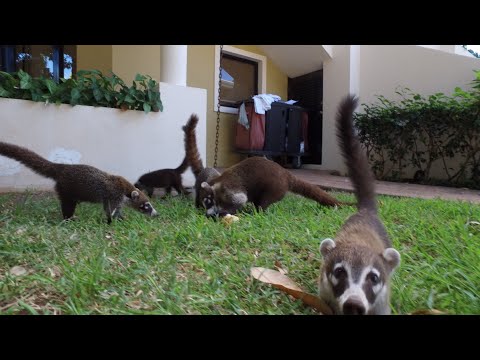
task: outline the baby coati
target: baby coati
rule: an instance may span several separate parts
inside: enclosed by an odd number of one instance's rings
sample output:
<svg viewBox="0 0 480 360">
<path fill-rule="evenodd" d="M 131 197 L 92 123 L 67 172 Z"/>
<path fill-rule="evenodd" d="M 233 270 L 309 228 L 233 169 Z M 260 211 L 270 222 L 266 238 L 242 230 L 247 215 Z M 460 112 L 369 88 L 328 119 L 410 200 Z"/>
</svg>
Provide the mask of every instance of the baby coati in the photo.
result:
<svg viewBox="0 0 480 360">
<path fill-rule="evenodd" d="M 337 134 L 342 155 L 346 163 L 358 203 L 358 212 L 350 217 L 337 234 L 336 239 L 326 239 L 321 242 L 320 249 L 323 259 L 323 263 L 319 280 L 319 289 L 320 297 L 331 306 L 332 310 L 338 314 L 390 314 L 390 277 L 393 271 L 400 263 L 400 253 L 393 248 L 384 226 L 378 216 L 373 176 L 366 157 L 361 148 L 360 143 L 354 132 L 353 123 L 353 112 L 357 105 L 357 98 L 348 95 L 340 104 L 337 117 Z"/>
<path fill-rule="evenodd" d="M 55 189 L 60 201 L 64 219 L 72 219 L 77 204 L 81 202 L 102 203 L 107 217 L 107 223 L 111 223 L 112 217 L 121 218 L 121 207 L 124 202 L 143 214 L 153 216 L 157 214 L 145 194 L 136 188 L 123 177 L 109 174 L 89 165 L 65 164 L 54 163 L 43 158 L 32 151 L 16 145 L 0 142 L 0 154 L 18 161 L 42 176 L 56 180 Z"/>
<path fill-rule="evenodd" d="M 219 176 L 201 183 L 202 191 L 200 195 L 203 201 L 210 201 L 214 205 L 207 209 L 207 216 L 223 216 L 227 214 L 234 214 L 248 202 L 252 202 L 257 210 L 265 210 L 272 204 L 281 200 L 288 191 L 298 194 L 327 206 L 338 206 L 347 204 L 337 200 L 318 187 L 295 177 L 287 170 L 273 161 L 260 157 L 250 157 L 227 169 Z"/>
<path fill-rule="evenodd" d="M 216 169 L 208 167 L 204 167 L 197 147 L 195 129 L 199 120 L 197 114 L 192 114 L 183 129 L 185 133 L 185 146 L 186 156 L 196 179 L 194 188 L 195 190 L 195 205 L 200 208 L 203 207 L 208 210 L 213 207 L 213 198 L 202 190 L 201 184 L 204 182 L 208 182 L 221 175 Z"/>
<path fill-rule="evenodd" d="M 183 162 L 175 169 L 164 169 L 158 170 L 144 174 L 139 179 L 135 184 L 136 187 L 147 193 L 149 197 L 152 197 L 155 188 L 165 188 L 167 193 L 170 194 L 172 189 L 172 187 L 176 190 L 178 194 L 186 194 L 185 190 L 182 184 L 182 175 L 189 166 L 187 158 L 185 155 Z"/>
</svg>

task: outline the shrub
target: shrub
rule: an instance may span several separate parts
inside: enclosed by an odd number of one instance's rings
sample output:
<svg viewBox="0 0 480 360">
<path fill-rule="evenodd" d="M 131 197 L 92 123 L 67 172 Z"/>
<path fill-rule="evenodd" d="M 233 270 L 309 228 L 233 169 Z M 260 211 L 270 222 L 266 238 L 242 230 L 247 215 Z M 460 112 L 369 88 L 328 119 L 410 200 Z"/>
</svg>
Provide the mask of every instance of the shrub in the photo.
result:
<svg viewBox="0 0 480 360">
<path fill-rule="evenodd" d="M 59 83 L 43 77 L 32 77 L 27 73 L 21 70 L 13 73 L 0 72 L 0 97 L 30 100 L 40 102 L 60 104 L 100 106 L 128 110 L 142 110 L 147 113 L 151 111 L 163 111 L 163 106 L 160 97 L 159 84 L 149 76 L 137 74 L 132 86 L 128 87 L 125 82 L 112 72 L 110 76 L 104 76 L 100 70 L 83 70 L 78 72 L 74 78 L 68 79 L 60 79 Z"/>
<path fill-rule="evenodd" d="M 415 173 L 414 179 L 432 184 L 431 170 L 434 164 L 440 162 L 445 174 L 447 184 L 461 186 L 480 187 L 480 71 L 475 71 L 476 75 L 471 91 L 465 91 L 457 87 L 453 95 L 449 97 L 440 92 L 426 97 L 415 93 L 406 87 L 395 92 L 402 98 L 397 103 L 382 96 L 377 96 L 378 102 L 370 105 L 364 104 L 364 113 L 355 113 L 355 121 L 361 141 L 365 148 L 374 173 L 378 179 L 406 180 L 408 170 Z"/>
</svg>

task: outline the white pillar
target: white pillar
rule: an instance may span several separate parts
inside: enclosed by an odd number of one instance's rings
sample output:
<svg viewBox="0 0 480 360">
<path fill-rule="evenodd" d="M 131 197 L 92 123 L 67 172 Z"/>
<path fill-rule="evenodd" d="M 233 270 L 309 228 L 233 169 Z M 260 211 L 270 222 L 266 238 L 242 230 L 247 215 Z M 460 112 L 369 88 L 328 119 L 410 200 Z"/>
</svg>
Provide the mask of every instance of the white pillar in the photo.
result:
<svg viewBox="0 0 480 360">
<path fill-rule="evenodd" d="M 163 82 L 176 85 L 186 86 L 187 82 L 187 45 L 161 45 L 161 66 L 160 81 Z"/>
</svg>

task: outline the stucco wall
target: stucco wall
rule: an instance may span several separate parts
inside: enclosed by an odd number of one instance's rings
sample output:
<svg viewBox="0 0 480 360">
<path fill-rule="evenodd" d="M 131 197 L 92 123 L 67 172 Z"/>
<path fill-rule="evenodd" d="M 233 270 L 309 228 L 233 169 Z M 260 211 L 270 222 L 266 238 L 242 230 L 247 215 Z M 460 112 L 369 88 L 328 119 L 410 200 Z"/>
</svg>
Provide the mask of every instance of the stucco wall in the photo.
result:
<svg viewBox="0 0 480 360">
<path fill-rule="evenodd" d="M 110 57 L 106 48 L 101 49 L 88 45 L 82 45 L 77 48 L 79 68 L 98 68 L 103 71 L 109 66 L 120 77 L 130 84 L 136 73 L 147 74 L 160 81 L 160 63 L 161 45 L 110 45 Z M 213 109 L 214 77 L 214 57 L 215 45 L 188 45 L 187 86 L 202 88 L 207 90 L 207 150 L 206 161 L 209 166 L 213 164 L 214 155 L 216 124 L 216 113 Z M 229 166 L 244 158 L 232 151 L 234 140 L 234 126 L 237 116 L 221 113 L 219 144 L 218 166 Z M 288 83 L 288 78 L 271 60 L 267 58 L 267 92 L 277 94 L 283 99 L 287 99 Z M 238 48 L 258 54 L 265 55 L 263 51 L 254 45 L 232 45 Z"/>
<path fill-rule="evenodd" d="M 145 75 L 149 75 L 154 79 L 161 82 L 160 75 L 160 53 L 161 49 L 160 45 L 112 45 L 112 63 L 113 71 L 127 83 L 127 85 L 130 85 L 136 74 L 139 73 Z"/>
<path fill-rule="evenodd" d="M 321 168 L 330 170 L 335 169 L 344 173 L 345 169 L 336 144 L 334 121 L 337 107 L 340 100 L 345 94 L 352 90 L 352 78 L 358 77 L 358 91 L 354 91 L 360 96 L 360 103 L 373 103 L 376 99 L 376 95 L 381 95 L 394 100 L 400 98 L 394 93 L 397 87 L 408 87 L 414 92 L 424 95 L 429 95 L 440 91 L 450 96 L 456 86 L 467 89 L 474 76 L 473 69 L 480 69 L 480 60 L 433 49 L 414 45 L 380 45 L 376 46 L 364 45 L 360 46 L 360 54 L 357 66 L 350 66 L 350 60 L 352 56 L 351 47 L 347 45 L 334 45 L 332 59 L 324 63 L 324 104 L 323 163 Z M 443 172 L 437 163 L 432 172 L 434 176 Z M 354 68 L 358 69 L 358 73 L 352 73 Z M 361 111 L 362 107 L 356 110 Z"/>
<path fill-rule="evenodd" d="M 214 82 L 219 80 L 214 78 L 215 54 L 215 45 L 190 45 L 188 48 L 188 65 L 187 84 L 190 86 L 203 88 L 207 89 L 207 163 L 210 167 L 213 164 L 214 156 L 216 125 L 216 112 L 212 110 L 214 102 Z M 239 119 L 237 115 L 226 114 L 222 113 L 220 117 L 220 127 L 219 140 L 218 161 L 217 165 L 223 167 L 232 165 L 242 159 L 243 157 L 233 152 L 235 123 Z M 279 95 L 282 99 L 286 99 L 288 88 L 288 77 L 278 69 L 278 67 L 269 60 L 267 60 L 267 93 L 273 93 Z M 238 48 L 258 54 L 265 55 L 257 46 L 251 45 L 232 45 Z"/>
<path fill-rule="evenodd" d="M 77 45 L 77 70 L 89 70 L 96 69 L 101 71 L 107 75 L 112 69 L 112 45 Z"/>
<path fill-rule="evenodd" d="M 146 114 L 139 111 L 123 111 L 115 109 L 85 106 L 49 105 L 24 100 L 0 99 L 0 140 L 26 147 L 53 161 L 89 164 L 108 172 L 126 177 L 130 182 L 135 182 L 139 176 L 146 172 L 164 168 L 176 168 L 182 161 L 185 153 L 182 127 L 192 113 L 198 113 L 200 121 L 197 127 L 197 140 L 200 153 L 204 159 L 206 152 L 205 136 L 206 128 L 206 91 L 202 89 L 178 86 L 162 83 L 160 87 L 164 108 L 163 112 Z M 53 181 L 37 175 L 27 168 L 8 158 L 0 156 L 0 190 L 19 190 L 27 188 L 52 189 Z M 191 186 L 194 182 L 194 175 L 189 168 L 183 177 L 184 185 Z"/>
</svg>

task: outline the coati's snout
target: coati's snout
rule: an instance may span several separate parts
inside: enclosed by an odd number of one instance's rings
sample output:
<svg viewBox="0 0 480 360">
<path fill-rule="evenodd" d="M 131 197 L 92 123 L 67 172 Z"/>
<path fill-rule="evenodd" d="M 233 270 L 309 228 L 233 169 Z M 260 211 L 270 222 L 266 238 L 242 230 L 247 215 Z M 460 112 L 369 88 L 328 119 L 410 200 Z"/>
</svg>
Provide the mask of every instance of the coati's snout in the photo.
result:
<svg viewBox="0 0 480 360">
<path fill-rule="evenodd" d="M 363 246 L 352 246 L 348 244 L 337 244 L 331 239 L 326 239 L 321 242 L 320 250 L 324 259 L 319 284 L 320 296 L 327 301 L 335 313 L 349 315 L 367 315 L 389 314 L 390 310 L 389 297 L 390 277 L 394 269 L 399 265 L 400 255 L 396 249 L 388 248 L 379 254 L 374 252 L 371 248 Z"/>
<path fill-rule="evenodd" d="M 154 209 L 149 200 L 145 194 L 139 190 L 134 190 L 131 194 L 131 199 L 130 206 L 137 210 L 138 211 L 146 215 L 152 216 L 156 216 L 158 212 Z"/>
<path fill-rule="evenodd" d="M 201 183 L 200 198 L 203 205 L 206 210 L 206 217 L 223 217 L 229 214 L 233 215 L 247 203 L 247 195 L 240 191 L 233 191 L 230 189 L 225 189 L 221 183 L 215 183 L 212 187 L 206 182 Z"/>
</svg>

